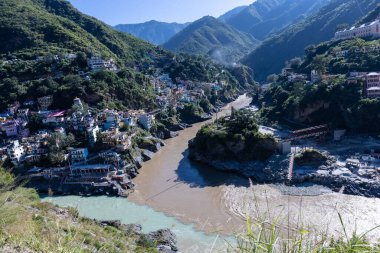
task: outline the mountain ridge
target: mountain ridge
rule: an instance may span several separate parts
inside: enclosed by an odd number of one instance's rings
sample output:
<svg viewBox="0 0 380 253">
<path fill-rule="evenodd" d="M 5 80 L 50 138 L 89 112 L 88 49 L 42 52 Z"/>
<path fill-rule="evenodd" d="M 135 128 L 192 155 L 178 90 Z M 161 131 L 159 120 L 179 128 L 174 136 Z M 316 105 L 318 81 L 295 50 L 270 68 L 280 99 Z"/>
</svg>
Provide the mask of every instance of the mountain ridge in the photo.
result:
<svg viewBox="0 0 380 253">
<path fill-rule="evenodd" d="M 181 52 L 193 54 L 208 55 L 215 59 L 219 60 L 221 62 L 231 62 L 239 60 L 243 56 L 252 50 L 259 42 L 254 38 L 251 35 L 243 33 L 211 16 L 206 16 L 194 22 L 177 34 L 162 46 L 174 52 Z"/>
<path fill-rule="evenodd" d="M 241 31 L 246 32 L 258 39 L 261 40 L 265 39 L 269 34 L 277 31 L 298 20 L 303 18 L 316 11 L 331 0 L 318 0 L 311 2 L 308 0 L 258 0 L 239 12 L 239 13 L 233 16 L 228 20 L 226 22 Z"/>
<path fill-rule="evenodd" d="M 151 20 L 143 23 L 131 24 L 120 24 L 113 27 L 119 31 L 128 33 L 155 45 L 160 45 L 166 42 L 177 33 L 179 32 L 189 25 L 191 23 L 180 23 L 172 22 L 170 23 L 157 21 L 155 20 Z"/>
<path fill-rule="evenodd" d="M 313 14 L 307 18 L 285 28 L 264 41 L 260 46 L 242 60 L 242 62 L 254 70 L 256 79 L 263 82 L 268 74 L 278 73 L 281 69 L 286 61 L 292 58 L 303 56 L 305 48 L 310 45 L 319 43 L 333 38 L 336 30 L 337 26 L 343 23 L 349 23 L 353 24 L 363 17 L 362 11 L 367 13 L 376 6 L 376 0 L 363 0 L 360 4 L 361 9 L 356 5 L 359 3 L 355 0 L 344 1 L 346 0 L 334 0 L 327 5 L 321 8 L 317 13 Z"/>
</svg>

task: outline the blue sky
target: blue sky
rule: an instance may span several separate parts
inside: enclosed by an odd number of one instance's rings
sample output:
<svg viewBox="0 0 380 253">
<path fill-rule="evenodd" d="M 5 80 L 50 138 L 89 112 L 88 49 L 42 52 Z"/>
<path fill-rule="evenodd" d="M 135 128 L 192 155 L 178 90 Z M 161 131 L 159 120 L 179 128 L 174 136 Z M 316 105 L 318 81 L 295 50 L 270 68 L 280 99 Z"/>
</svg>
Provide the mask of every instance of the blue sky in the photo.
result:
<svg viewBox="0 0 380 253">
<path fill-rule="evenodd" d="M 234 8 L 234 7 L 251 4 L 255 0 L 69 0 L 73 5 L 81 11 L 87 14 L 95 17 L 111 25 L 134 23 L 139 23 L 151 20 L 155 20 L 169 22 L 186 22 L 193 21 L 207 15 L 209 15 L 217 17 Z"/>
</svg>

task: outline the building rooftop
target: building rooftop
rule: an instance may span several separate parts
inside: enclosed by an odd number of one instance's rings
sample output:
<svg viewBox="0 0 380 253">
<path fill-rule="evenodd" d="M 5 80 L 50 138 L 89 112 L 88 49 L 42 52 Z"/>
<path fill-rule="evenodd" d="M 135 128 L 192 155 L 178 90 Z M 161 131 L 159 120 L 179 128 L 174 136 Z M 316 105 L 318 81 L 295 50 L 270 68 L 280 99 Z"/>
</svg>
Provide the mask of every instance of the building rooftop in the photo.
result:
<svg viewBox="0 0 380 253">
<path fill-rule="evenodd" d="M 380 90 L 380 87 L 370 87 L 372 88 L 368 88 L 367 91 L 375 91 Z"/>
<path fill-rule="evenodd" d="M 338 33 L 341 32 L 349 31 L 359 28 L 361 28 L 373 25 L 377 23 L 378 22 L 380 22 L 380 19 L 379 18 L 375 20 L 358 26 L 353 26 L 347 29 L 342 30 L 338 31 Z"/>
</svg>

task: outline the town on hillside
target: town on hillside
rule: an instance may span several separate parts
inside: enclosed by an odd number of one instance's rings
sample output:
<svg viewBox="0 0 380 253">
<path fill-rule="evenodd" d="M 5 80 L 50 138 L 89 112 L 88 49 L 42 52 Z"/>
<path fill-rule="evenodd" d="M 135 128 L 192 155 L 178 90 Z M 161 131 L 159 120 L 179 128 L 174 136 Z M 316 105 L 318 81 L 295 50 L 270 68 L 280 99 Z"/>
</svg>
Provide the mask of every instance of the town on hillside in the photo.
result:
<svg viewBox="0 0 380 253">
<path fill-rule="evenodd" d="M 142 162 L 152 157 L 152 152 L 156 152 L 164 144 L 162 140 L 152 136 L 153 128 L 157 137 L 157 124 L 155 115 L 175 109 L 180 110 L 189 105 L 198 103 L 205 98 L 204 90 L 207 89 L 216 94 L 223 88 L 224 82 L 207 83 L 178 80 L 173 81 L 168 74 L 157 74 L 147 77 L 156 94 L 156 102 L 159 107 L 151 112 L 143 109 L 122 111 L 113 109 L 99 109 L 91 108 L 78 97 L 73 100 L 71 108 L 59 108 L 51 109 L 55 98 L 52 94 L 23 101 L 16 101 L 0 114 L 0 123 L 1 137 L 0 155 L 3 163 L 11 163 L 22 178 L 29 180 L 28 184 L 42 191 L 49 192 L 80 194 L 107 194 L 124 195 L 134 188 L 132 178 L 137 175 Z M 91 80 L 91 74 L 101 71 L 118 72 L 118 68 L 113 59 L 105 59 L 98 55 L 94 55 L 88 58 L 88 68 L 91 72 L 79 71 L 78 74 L 85 80 Z M 50 56 L 36 57 L 35 62 L 58 62 L 62 59 L 69 60 L 76 60 L 77 54 L 66 54 Z M 176 136 L 176 132 L 190 125 L 184 123 L 180 123 L 169 131 L 160 134 L 159 138 L 168 138 Z M 198 117 L 194 121 L 209 119 L 210 115 L 205 114 Z M 12 60 L 1 63 L 5 65 L 10 65 L 18 61 Z M 61 78 L 63 73 L 57 72 L 53 78 Z"/>
<path fill-rule="evenodd" d="M 380 97 L 380 66 L 373 62 L 368 62 L 371 56 L 378 56 L 380 52 L 380 17 L 373 21 L 337 32 L 332 40 L 310 48 L 305 59 L 296 58 L 286 63 L 280 74 L 268 76 L 268 83 L 261 86 L 261 94 L 252 102 L 256 107 L 250 109 L 255 111 L 260 123 L 265 125 L 259 128 L 260 133 L 274 135 L 279 143 L 276 152 L 281 156 L 273 156 L 265 163 L 243 164 L 238 170 L 241 174 L 265 183 L 291 182 L 293 184 L 314 183 L 326 186 L 342 193 L 356 194 L 372 197 L 379 197 L 380 149 L 380 142 L 378 138 L 378 108 Z M 271 169 L 274 163 L 277 170 Z M 250 165 L 254 170 L 247 169 Z M 360 70 L 353 70 L 356 66 Z"/>
</svg>

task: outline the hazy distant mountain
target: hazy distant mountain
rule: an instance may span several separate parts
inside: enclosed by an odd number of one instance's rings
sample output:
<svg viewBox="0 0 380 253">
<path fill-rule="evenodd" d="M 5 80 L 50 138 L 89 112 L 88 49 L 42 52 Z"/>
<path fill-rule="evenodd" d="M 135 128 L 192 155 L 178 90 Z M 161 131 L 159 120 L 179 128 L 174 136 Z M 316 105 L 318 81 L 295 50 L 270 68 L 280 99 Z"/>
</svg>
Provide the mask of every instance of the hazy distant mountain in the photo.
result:
<svg viewBox="0 0 380 253">
<path fill-rule="evenodd" d="M 249 6 L 240 6 L 238 7 L 237 7 L 220 16 L 218 19 L 221 21 L 225 22 L 230 19 L 234 16 L 241 12 L 243 10 Z"/>
<path fill-rule="evenodd" d="M 258 0 L 252 4 L 226 20 L 227 23 L 233 26 L 241 31 L 249 33 L 259 40 L 265 39 L 270 33 L 275 32 L 316 11 L 317 11 L 331 0 Z"/>
<path fill-rule="evenodd" d="M 242 62 L 253 69 L 257 80 L 265 80 L 266 76 L 273 73 L 278 73 L 283 66 L 285 61 L 304 54 L 304 49 L 309 45 L 332 39 L 336 30 L 338 25 L 343 24 L 353 24 L 358 21 L 363 17 L 363 13 L 368 13 L 376 8 L 379 0 L 332 0 L 329 4 L 322 8 L 316 13 L 303 20 L 298 22 L 293 25 L 289 26 L 279 33 L 274 35 L 265 41 L 249 55 Z"/>
<path fill-rule="evenodd" d="M 165 42 L 164 47 L 175 52 L 183 52 L 193 54 L 200 54 L 205 55 L 207 54 L 216 59 L 229 62 L 236 61 L 254 49 L 259 43 L 255 38 L 248 34 L 243 33 L 211 16 L 206 16 L 194 22 L 177 34 L 166 43 Z"/>
<path fill-rule="evenodd" d="M 182 24 L 176 23 L 170 23 L 160 22 L 152 20 L 144 23 L 138 24 L 120 24 L 115 26 L 114 28 L 120 31 L 129 33 L 137 37 L 156 45 L 160 45 L 166 42 L 177 33 L 186 27 L 189 23 Z"/>
</svg>

